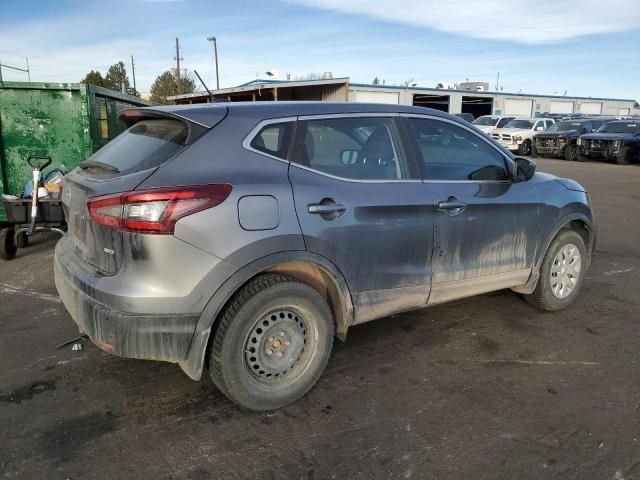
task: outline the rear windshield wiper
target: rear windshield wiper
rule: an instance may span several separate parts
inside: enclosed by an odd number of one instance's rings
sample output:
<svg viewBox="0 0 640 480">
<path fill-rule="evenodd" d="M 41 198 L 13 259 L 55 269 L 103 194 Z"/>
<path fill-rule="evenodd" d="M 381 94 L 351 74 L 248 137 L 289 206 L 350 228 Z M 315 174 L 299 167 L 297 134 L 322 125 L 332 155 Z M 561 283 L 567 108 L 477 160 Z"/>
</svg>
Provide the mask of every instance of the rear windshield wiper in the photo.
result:
<svg viewBox="0 0 640 480">
<path fill-rule="evenodd" d="M 93 168 L 105 170 L 114 173 L 119 173 L 119 169 L 112 165 L 102 162 L 94 160 L 86 160 L 79 163 L 80 168 L 85 169 Z"/>
</svg>

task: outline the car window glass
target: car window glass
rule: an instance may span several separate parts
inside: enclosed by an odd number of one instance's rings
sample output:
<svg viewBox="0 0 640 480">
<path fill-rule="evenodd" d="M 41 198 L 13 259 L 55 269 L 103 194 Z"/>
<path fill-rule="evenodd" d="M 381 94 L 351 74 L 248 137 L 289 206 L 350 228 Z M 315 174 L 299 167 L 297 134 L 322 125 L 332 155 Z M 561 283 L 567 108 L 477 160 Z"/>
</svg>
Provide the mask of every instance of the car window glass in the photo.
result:
<svg viewBox="0 0 640 480">
<path fill-rule="evenodd" d="M 391 118 L 373 117 L 345 117 L 337 118 L 300 121 L 298 125 L 293 161 L 319 171 L 344 178 L 370 180 L 389 180 L 409 178 L 407 165 L 401 151 L 394 123 Z"/>
<path fill-rule="evenodd" d="M 497 128 L 502 128 L 513 119 L 511 118 L 502 118 L 498 121 L 497 126 Z"/>
<path fill-rule="evenodd" d="M 482 180 L 487 181 L 506 180 L 510 178 L 505 167 L 503 155 L 476 134 L 450 123 L 437 120 L 416 118 L 408 119 L 411 133 L 417 143 L 420 159 L 424 168 L 424 175 L 426 180 Z"/>
<path fill-rule="evenodd" d="M 270 124 L 261 129 L 251 142 L 251 147 L 262 152 L 279 157 L 286 160 L 290 142 L 293 122 L 283 122 L 279 123 Z"/>
</svg>

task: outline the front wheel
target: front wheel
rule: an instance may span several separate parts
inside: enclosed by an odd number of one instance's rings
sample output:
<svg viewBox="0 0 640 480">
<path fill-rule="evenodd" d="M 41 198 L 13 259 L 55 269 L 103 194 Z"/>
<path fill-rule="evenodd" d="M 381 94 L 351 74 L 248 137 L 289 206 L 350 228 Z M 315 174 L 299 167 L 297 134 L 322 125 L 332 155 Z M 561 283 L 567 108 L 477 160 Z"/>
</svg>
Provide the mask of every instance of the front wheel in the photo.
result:
<svg viewBox="0 0 640 480">
<path fill-rule="evenodd" d="M 567 147 L 566 145 L 564 152 L 564 156 L 565 160 L 570 161 L 575 161 L 576 159 L 577 151 L 577 147 L 574 145 L 568 145 Z"/>
<path fill-rule="evenodd" d="M 532 152 L 532 145 L 530 140 L 524 140 L 521 144 L 518 149 L 518 153 L 523 156 L 530 156 Z"/>
<path fill-rule="evenodd" d="M 582 237 L 576 232 L 572 230 L 562 230 L 553 240 L 546 252 L 540 268 L 540 274 L 536 288 L 532 293 L 524 296 L 528 303 L 543 310 L 550 311 L 556 311 L 564 308 L 573 302 L 582 286 L 587 264 L 586 246 Z"/>
<path fill-rule="evenodd" d="M 621 149 L 619 153 L 616 157 L 616 162 L 621 165 L 627 165 L 631 163 L 631 156 L 632 154 L 630 146 L 626 146 Z"/>
<path fill-rule="evenodd" d="M 266 274 L 255 278 L 238 292 L 224 311 L 211 346 L 209 365 L 212 380 L 229 399 L 247 408 L 255 410 L 269 410 L 284 406 L 297 400 L 312 388 L 324 370 L 331 352 L 333 340 L 333 316 L 325 299 L 312 287 L 290 276 L 278 274 Z"/>
</svg>

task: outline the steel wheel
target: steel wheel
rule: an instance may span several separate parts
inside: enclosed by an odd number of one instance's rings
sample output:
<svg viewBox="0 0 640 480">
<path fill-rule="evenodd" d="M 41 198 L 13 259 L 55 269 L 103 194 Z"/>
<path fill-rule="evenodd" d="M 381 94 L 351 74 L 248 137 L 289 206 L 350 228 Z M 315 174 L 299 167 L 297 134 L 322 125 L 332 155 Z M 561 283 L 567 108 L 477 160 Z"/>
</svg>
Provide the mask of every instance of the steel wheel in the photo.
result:
<svg viewBox="0 0 640 480">
<path fill-rule="evenodd" d="M 550 283 L 552 292 L 555 297 L 560 299 L 564 299 L 571 295 L 577 284 L 581 273 L 582 260 L 580 251 L 576 245 L 572 244 L 567 244 L 560 249 L 554 259 L 550 271 Z"/>
<path fill-rule="evenodd" d="M 307 341 L 307 328 L 301 315 L 290 309 L 279 309 L 271 312 L 259 319 L 247 337 L 245 348 L 245 358 L 247 367 L 253 376 L 262 381 L 277 381 L 278 377 L 286 375 L 293 370 L 303 357 Z"/>
</svg>

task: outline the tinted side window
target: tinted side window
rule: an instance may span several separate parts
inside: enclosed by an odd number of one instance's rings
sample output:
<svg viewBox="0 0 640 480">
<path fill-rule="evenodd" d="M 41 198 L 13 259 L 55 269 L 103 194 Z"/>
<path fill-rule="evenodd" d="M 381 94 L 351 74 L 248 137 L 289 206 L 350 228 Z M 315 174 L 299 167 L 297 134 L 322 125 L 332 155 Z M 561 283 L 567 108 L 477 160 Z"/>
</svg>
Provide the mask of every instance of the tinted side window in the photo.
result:
<svg viewBox="0 0 640 480">
<path fill-rule="evenodd" d="M 500 119 L 497 124 L 497 128 L 502 128 L 514 118 L 512 117 L 506 117 L 501 119 Z"/>
<path fill-rule="evenodd" d="M 252 148 L 257 150 L 286 160 L 288 152 L 293 128 L 293 122 L 283 122 L 270 124 L 261 129 L 258 133 L 252 140 L 250 144 Z"/>
<path fill-rule="evenodd" d="M 598 129 L 602 126 L 604 122 L 602 121 L 593 121 L 591 122 L 592 128 L 593 132 L 594 131 Z"/>
<path fill-rule="evenodd" d="M 510 178 L 506 169 L 503 156 L 495 149 L 477 135 L 453 124 L 437 120 L 413 118 L 408 118 L 410 130 L 417 143 L 426 179 L 433 180 L 506 180 Z"/>
<path fill-rule="evenodd" d="M 409 178 L 408 168 L 400 147 L 394 123 L 391 118 L 375 117 L 346 117 L 338 118 L 299 121 L 298 125 L 292 161 L 319 171 L 344 178 L 370 180 L 389 180 Z"/>
</svg>

